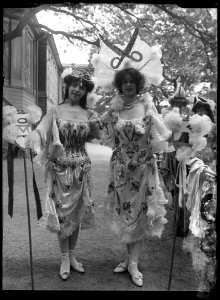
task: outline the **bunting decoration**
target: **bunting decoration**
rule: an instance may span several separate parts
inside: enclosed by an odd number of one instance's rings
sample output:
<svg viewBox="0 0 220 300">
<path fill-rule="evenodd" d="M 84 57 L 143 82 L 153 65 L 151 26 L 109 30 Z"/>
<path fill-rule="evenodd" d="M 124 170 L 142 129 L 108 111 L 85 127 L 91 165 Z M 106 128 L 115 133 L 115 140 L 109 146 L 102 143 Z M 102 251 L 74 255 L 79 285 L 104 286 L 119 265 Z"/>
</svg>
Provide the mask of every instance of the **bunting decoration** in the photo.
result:
<svg viewBox="0 0 220 300">
<path fill-rule="evenodd" d="M 8 174 L 8 183 L 9 187 L 8 202 L 8 213 L 12 218 L 13 214 L 13 209 L 14 197 L 13 193 L 14 185 L 14 149 L 16 145 L 18 147 L 25 152 L 28 147 L 27 136 L 31 131 L 31 126 L 37 123 L 40 119 L 42 114 L 41 110 L 38 106 L 32 105 L 26 108 L 27 112 L 26 113 L 20 110 L 18 110 L 13 106 L 3 106 L 3 119 L 5 126 L 3 130 L 3 139 L 8 142 L 7 164 Z M 33 176 L 33 185 L 35 198 L 37 209 L 37 217 L 39 220 L 42 215 L 42 212 L 40 199 L 38 190 L 35 178 L 34 170 L 32 164 Z M 32 162 L 32 155 L 31 160 Z"/>
</svg>

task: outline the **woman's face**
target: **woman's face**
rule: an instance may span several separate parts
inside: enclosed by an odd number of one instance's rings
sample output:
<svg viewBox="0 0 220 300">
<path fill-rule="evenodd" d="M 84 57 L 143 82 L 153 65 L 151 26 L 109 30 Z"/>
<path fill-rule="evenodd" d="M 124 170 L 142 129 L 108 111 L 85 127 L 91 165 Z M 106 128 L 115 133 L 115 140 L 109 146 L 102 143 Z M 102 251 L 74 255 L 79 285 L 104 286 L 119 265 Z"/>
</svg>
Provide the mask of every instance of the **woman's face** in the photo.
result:
<svg viewBox="0 0 220 300">
<path fill-rule="evenodd" d="M 76 81 L 72 83 L 69 87 L 69 99 L 72 105 L 77 104 L 78 104 L 80 100 L 86 93 L 86 89 L 83 85 L 79 84 L 81 83 L 80 80 L 78 81 Z"/>
<path fill-rule="evenodd" d="M 196 110 L 196 114 L 197 114 L 201 116 L 205 114 L 206 116 L 208 114 L 205 108 L 201 107 Z"/>
<path fill-rule="evenodd" d="M 125 74 L 124 78 L 122 80 L 122 91 L 124 95 L 129 97 L 137 95 L 136 94 L 136 85 L 134 80 L 131 76 L 130 74 Z"/>
</svg>

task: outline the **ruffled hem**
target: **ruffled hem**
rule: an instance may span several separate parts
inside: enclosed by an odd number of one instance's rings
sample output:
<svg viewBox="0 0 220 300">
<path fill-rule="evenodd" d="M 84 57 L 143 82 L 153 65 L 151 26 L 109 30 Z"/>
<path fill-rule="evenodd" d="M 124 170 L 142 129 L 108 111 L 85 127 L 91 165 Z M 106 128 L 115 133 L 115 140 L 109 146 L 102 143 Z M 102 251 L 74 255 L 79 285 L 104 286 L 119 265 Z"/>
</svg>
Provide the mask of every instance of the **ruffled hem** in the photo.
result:
<svg viewBox="0 0 220 300">
<path fill-rule="evenodd" d="M 142 214 L 135 228 L 130 228 L 123 223 L 117 215 L 115 219 L 114 219 L 111 226 L 111 230 L 121 239 L 123 243 L 132 243 L 142 241 L 150 237 L 152 237 L 156 236 L 160 238 L 164 229 L 164 224 L 166 224 L 168 220 L 164 217 L 166 213 L 166 211 L 164 208 L 160 208 L 153 213 L 150 217 L 147 215 L 143 213 Z"/>
<path fill-rule="evenodd" d="M 146 198 L 148 209 L 146 214 L 142 212 L 142 214 L 136 224 L 136 225 L 129 228 L 120 218 L 115 211 L 115 206 L 114 191 L 109 194 L 107 194 L 103 203 L 103 207 L 109 211 L 113 213 L 114 219 L 113 224 L 111 228 L 113 232 L 121 238 L 124 243 L 132 243 L 138 241 L 144 240 L 150 236 L 156 236 L 161 237 L 164 227 L 167 222 L 165 216 L 167 212 L 164 206 L 170 202 L 164 197 L 162 188 L 156 184 L 154 194 Z M 153 179 L 156 180 L 156 178 Z"/>
<path fill-rule="evenodd" d="M 79 225 L 82 230 L 86 229 L 90 229 L 95 227 L 95 214 L 93 210 L 86 210 L 86 206 L 83 206 L 82 210 L 82 214 L 78 222 L 74 222 L 73 220 L 67 220 L 62 224 L 64 225 L 60 225 L 57 215 L 55 215 L 51 213 L 47 213 L 38 221 L 39 225 L 45 229 L 46 229 L 53 233 L 58 233 L 62 239 L 72 235 L 72 233 L 79 227 Z"/>
<path fill-rule="evenodd" d="M 133 233 L 124 231 L 114 220 L 111 226 L 111 231 L 115 233 L 122 241 L 123 243 L 128 244 L 144 241 L 150 237 L 156 237 L 161 238 L 162 233 L 164 229 L 164 224 L 168 223 L 166 218 L 159 218 L 159 219 L 155 221 L 152 227 L 151 228 L 148 224 L 144 225 L 147 226 L 144 228 L 136 229 L 137 232 Z"/>
<path fill-rule="evenodd" d="M 60 226 L 60 231 L 58 233 L 60 238 L 63 239 L 64 239 L 72 235 L 75 230 L 80 226 L 80 223 L 76 223 L 71 221 L 68 223 L 71 223 L 71 225 L 69 229 L 67 231 L 65 228 L 65 230 L 61 227 Z"/>
<path fill-rule="evenodd" d="M 77 222 L 75 222 L 72 220 L 68 220 L 66 221 L 64 227 L 60 226 L 60 231 L 58 232 L 61 239 L 64 239 L 72 235 L 75 230 L 79 227 L 83 230 L 95 228 L 95 219 L 93 215 L 93 217 L 85 215 Z"/>
<path fill-rule="evenodd" d="M 47 229 L 51 232 L 56 233 L 60 231 L 60 225 L 58 219 L 58 217 L 57 216 L 50 213 L 46 213 L 39 221 L 39 225 L 42 227 Z"/>
</svg>

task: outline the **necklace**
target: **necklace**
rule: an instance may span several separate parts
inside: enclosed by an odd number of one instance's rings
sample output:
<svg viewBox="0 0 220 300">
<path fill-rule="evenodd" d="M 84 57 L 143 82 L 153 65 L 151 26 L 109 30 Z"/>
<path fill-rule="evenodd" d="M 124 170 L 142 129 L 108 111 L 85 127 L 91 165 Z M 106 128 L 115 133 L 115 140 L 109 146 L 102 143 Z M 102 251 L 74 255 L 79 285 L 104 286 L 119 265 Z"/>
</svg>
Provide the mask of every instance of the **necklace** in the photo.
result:
<svg viewBox="0 0 220 300">
<path fill-rule="evenodd" d="M 137 98 L 133 103 L 129 104 L 124 103 L 123 107 L 126 109 L 130 109 L 134 107 L 139 101 L 140 96 L 138 95 L 135 97 Z"/>
<path fill-rule="evenodd" d="M 125 109 L 129 109 L 133 108 L 138 101 L 133 102 L 135 103 L 128 104 L 124 104 L 124 107 Z"/>
</svg>

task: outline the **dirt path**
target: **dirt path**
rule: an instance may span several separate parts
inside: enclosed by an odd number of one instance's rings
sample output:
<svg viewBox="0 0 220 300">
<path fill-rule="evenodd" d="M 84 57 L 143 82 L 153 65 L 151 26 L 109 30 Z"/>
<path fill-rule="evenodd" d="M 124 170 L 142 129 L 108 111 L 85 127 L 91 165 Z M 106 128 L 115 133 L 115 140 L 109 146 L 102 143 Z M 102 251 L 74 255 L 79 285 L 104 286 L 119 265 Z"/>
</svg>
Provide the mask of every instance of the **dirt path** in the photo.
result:
<svg viewBox="0 0 220 300">
<path fill-rule="evenodd" d="M 173 211 L 167 207 L 167 217 L 168 221 L 161 239 L 151 237 L 146 243 L 140 261 L 140 268 L 144 277 L 144 283 L 142 288 L 137 287 L 132 283 L 128 273 L 114 275 L 113 270 L 123 257 L 125 249 L 109 229 L 110 219 L 100 206 L 102 202 L 106 180 L 109 159 L 111 152 L 108 148 L 90 144 L 88 149 L 93 165 L 92 171 L 93 175 L 94 189 L 93 197 L 96 204 L 96 229 L 81 230 L 76 250 L 76 257 L 85 267 L 85 274 L 71 272 L 70 279 L 65 282 L 61 281 L 58 275 L 60 264 L 60 258 L 57 237 L 39 226 L 37 221 L 36 210 L 33 194 L 31 165 L 29 159 L 27 162 L 31 218 L 34 283 L 35 290 L 110 290 L 129 291 L 133 290 L 150 291 L 167 291 L 173 237 L 172 235 Z M 3 161 L 3 256 L 2 286 L 3 290 L 31 290 L 30 262 L 27 213 L 24 177 L 24 164 L 23 159 L 15 159 L 14 215 L 12 219 L 7 213 L 8 197 L 7 170 L 6 161 Z M 198 282 L 193 268 L 190 254 L 182 251 L 182 238 L 177 238 L 171 290 L 176 291 L 197 291 Z M 41 199 L 44 199 L 46 187 L 42 177 L 42 168 L 35 166 L 36 177 Z"/>
</svg>

